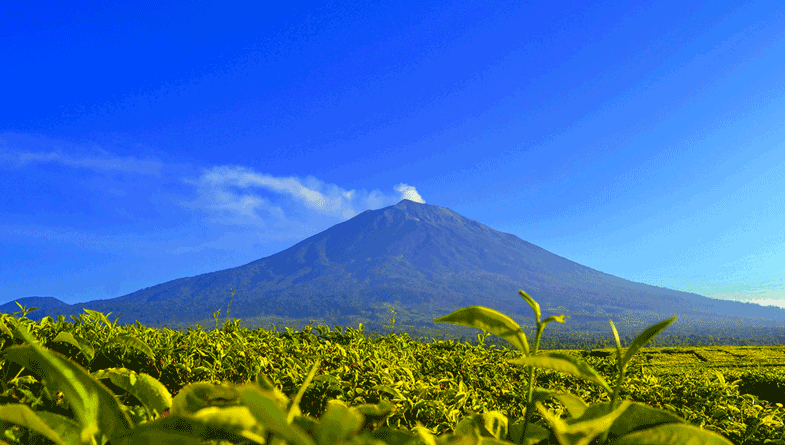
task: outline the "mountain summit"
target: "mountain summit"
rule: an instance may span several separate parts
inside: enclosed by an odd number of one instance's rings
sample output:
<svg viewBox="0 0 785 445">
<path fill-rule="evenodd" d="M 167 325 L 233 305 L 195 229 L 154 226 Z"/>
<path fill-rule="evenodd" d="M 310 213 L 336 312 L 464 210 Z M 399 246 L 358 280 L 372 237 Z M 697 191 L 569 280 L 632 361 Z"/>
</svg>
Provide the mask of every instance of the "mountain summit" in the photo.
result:
<svg viewBox="0 0 785 445">
<path fill-rule="evenodd" d="M 721 323 L 779 326 L 785 319 L 785 310 L 746 303 L 710 299 L 703 296 L 632 282 L 580 265 L 509 234 L 503 233 L 442 207 L 405 200 L 380 210 L 369 210 L 313 236 L 281 252 L 238 267 L 171 281 L 116 298 L 62 306 L 48 304 L 30 315 L 34 317 L 81 314 L 85 308 L 123 316 L 118 324 L 130 324 L 137 320 L 149 327 L 210 320 L 217 309 L 225 316 L 232 289 L 236 289 L 229 317 L 246 320 L 258 317 L 276 316 L 294 320 L 324 319 L 343 326 L 385 318 L 387 304 L 401 313 L 398 321 L 440 327 L 429 322 L 458 308 L 477 305 L 489 307 L 532 325 L 532 311 L 518 293 L 521 288 L 539 302 L 544 316 L 565 314 L 570 319 L 568 329 L 608 330 L 608 318 L 621 328 L 627 325 L 638 326 L 679 314 L 678 323 L 712 326 Z M 4 313 L 19 310 L 13 302 L 0 307 Z"/>
</svg>

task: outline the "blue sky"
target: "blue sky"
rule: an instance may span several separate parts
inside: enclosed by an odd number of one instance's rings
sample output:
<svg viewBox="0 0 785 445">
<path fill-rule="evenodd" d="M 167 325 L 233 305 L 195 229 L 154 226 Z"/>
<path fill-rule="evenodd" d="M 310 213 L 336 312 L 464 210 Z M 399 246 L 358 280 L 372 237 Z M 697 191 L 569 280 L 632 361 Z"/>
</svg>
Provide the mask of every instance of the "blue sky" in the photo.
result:
<svg viewBox="0 0 785 445">
<path fill-rule="evenodd" d="M 366 210 L 393 205 L 406 197 L 445 207 L 579 263 L 625 279 L 725 299 L 785 305 L 785 6 L 780 2 L 667 1 L 645 6 L 640 2 L 405 2 L 209 4 L 202 2 L 96 2 L 76 8 L 64 3 L 7 2 L 0 6 L 0 83 L 0 304 L 27 296 L 53 296 L 70 303 L 117 297 L 170 280 L 239 266 L 275 253 Z"/>
</svg>

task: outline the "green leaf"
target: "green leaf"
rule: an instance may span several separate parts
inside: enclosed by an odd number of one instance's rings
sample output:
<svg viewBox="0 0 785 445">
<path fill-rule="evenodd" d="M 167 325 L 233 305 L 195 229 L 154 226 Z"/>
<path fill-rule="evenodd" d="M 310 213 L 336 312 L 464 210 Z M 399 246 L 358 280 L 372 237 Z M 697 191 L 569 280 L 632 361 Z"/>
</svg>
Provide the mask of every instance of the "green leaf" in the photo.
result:
<svg viewBox="0 0 785 445">
<path fill-rule="evenodd" d="M 616 329 L 615 325 L 612 320 L 608 320 L 610 325 L 613 333 L 616 346 L 617 358 L 617 366 L 620 373 L 623 367 L 622 362 L 622 351 L 621 344 L 617 329 Z"/>
<path fill-rule="evenodd" d="M 551 322 L 552 321 L 556 321 L 561 323 L 565 323 L 564 316 L 565 315 L 562 315 L 558 316 L 550 316 L 541 322 L 542 328 L 540 329 L 544 329 L 544 326 Z"/>
<path fill-rule="evenodd" d="M 239 394 L 243 405 L 249 408 L 252 415 L 267 429 L 282 437 L 291 443 L 298 445 L 316 445 L 312 439 L 297 425 L 291 424 L 287 421 L 287 417 L 274 400 L 267 395 L 255 384 L 247 385 L 248 384 L 235 387 Z"/>
<path fill-rule="evenodd" d="M 560 444 L 583 445 L 587 445 L 598 436 L 609 429 L 615 420 L 625 412 L 631 402 L 625 400 L 613 411 L 602 416 L 584 419 L 583 417 L 574 421 L 566 422 L 562 420 L 557 416 L 552 414 L 539 402 L 536 403 L 536 408 L 552 427 L 553 432 Z"/>
<path fill-rule="evenodd" d="M 538 326 L 541 322 L 541 312 L 539 304 L 530 296 L 523 290 L 519 290 L 519 294 L 531 307 L 535 314 L 536 322 Z"/>
<path fill-rule="evenodd" d="M 316 440 L 319 445 L 323 445 L 336 444 L 342 442 L 352 435 L 356 433 L 362 428 L 364 416 L 356 410 L 351 409 L 335 404 L 328 406 L 324 414 L 320 419 L 314 434 Z"/>
<path fill-rule="evenodd" d="M 377 385 L 370 389 L 380 392 L 383 392 L 391 395 L 401 400 L 406 400 L 406 397 L 396 388 L 385 385 Z"/>
<path fill-rule="evenodd" d="M 171 407 L 172 403 L 172 398 L 170 393 L 164 385 L 151 376 L 145 373 L 137 373 L 131 370 L 124 368 L 110 368 L 108 369 L 100 370 L 92 374 L 96 379 L 109 379 L 115 385 L 123 389 L 135 397 L 148 409 L 155 409 L 160 414 Z"/>
<path fill-rule="evenodd" d="M 86 318 L 104 322 L 109 328 L 113 327 L 112 323 L 108 321 L 107 316 L 100 312 L 84 308 L 83 309 L 88 315 Z M 106 315 L 111 315 L 112 313 L 111 311 Z"/>
<path fill-rule="evenodd" d="M 6 321 L 6 316 L 4 313 L 2 321 L 1 319 L 0 322 L 0 331 L 1 331 L 6 334 L 10 337 L 13 338 L 13 334 L 7 326 L 5 322 Z"/>
<path fill-rule="evenodd" d="M 507 437 L 508 427 L 508 419 L 500 412 L 496 410 L 475 415 L 475 418 L 483 429 L 489 433 L 493 437 L 499 440 L 503 440 Z"/>
<path fill-rule="evenodd" d="M 627 350 L 619 366 L 620 370 L 626 367 L 626 365 L 637 352 L 652 338 L 656 336 L 671 324 L 677 320 L 678 315 L 675 315 L 669 319 L 664 320 L 653 325 L 648 328 L 642 333 L 638 335 Z M 618 334 L 616 334 L 616 335 L 618 339 Z"/>
<path fill-rule="evenodd" d="M 680 444 L 699 445 L 732 445 L 732 442 L 717 433 L 685 423 L 669 423 L 652 428 L 638 431 L 619 437 L 614 445 L 676 445 Z"/>
<path fill-rule="evenodd" d="M 529 444 L 548 443 L 542 441 L 547 441 L 551 434 L 551 432 L 543 426 L 538 423 L 529 423 L 527 429 L 526 437 L 523 438 L 524 419 L 522 418 L 514 422 L 509 428 L 509 436 L 513 439 L 513 443 L 526 444 L 531 445 Z M 486 443 L 484 439 L 482 443 Z"/>
<path fill-rule="evenodd" d="M 299 407 L 299 404 L 304 394 L 311 382 L 320 365 L 321 361 L 320 359 L 316 359 L 315 363 L 314 363 L 300 388 L 294 399 L 292 399 L 292 404 L 287 416 L 287 420 L 290 424 L 294 417 L 302 413 Z"/>
<path fill-rule="evenodd" d="M 28 344 L 8 347 L 4 352 L 4 358 L 28 369 L 42 379 L 47 387 L 55 391 L 62 391 L 72 407 L 77 421 L 81 429 L 80 440 L 86 442 L 103 432 L 108 437 L 130 431 L 133 427 L 130 417 L 121 408 L 111 391 L 93 377 L 82 367 L 59 354 L 42 347 L 24 326 L 16 325 L 16 331 Z"/>
<path fill-rule="evenodd" d="M 68 444 L 80 443 L 81 429 L 76 421 L 71 418 L 58 414 L 42 410 L 36 412 L 36 415 L 54 430 L 62 441 Z"/>
<path fill-rule="evenodd" d="M 568 393 L 557 393 L 552 396 L 563 404 L 567 408 L 568 412 L 572 418 L 578 418 L 582 416 L 585 412 L 588 406 L 581 398 L 575 395 Z"/>
<path fill-rule="evenodd" d="M 232 443 L 250 443 L 264 443 L 265 438 L 256 432 L 261 432 L 262 427 L 245 406 L 227 406 L 223 407 L 209 406 L 189 415 L 179 415 L 171 413 L 169 417 L 158 419 L 137 425 L 134 429 L 120 436 L 112 438 L 112 442 L 124 445 L 148 445 L 159 444 L 202 445 L 206 440 L 215 441 L 219 439 L 228 440 Z"/>
<path fill-rule="evenodd" d="M 616 420 L 608 432 L 608 439 L 610 443 L 615 443 L 618 438 L 635 431 L 643 430 L 670 423 L 685 423 L 685 420 L 679 417 L 674 413 L 656 408 L 637 402 L 631 402 L 623 415 Z M 590 406 L 587 410 L 589 416 L 604 412 L 610 408 L 610 403 L 601 403 Z"/>
<path fill-rule="evenodd" d="M 94 356 L 94 349 L 90 343 L 86 340 L 78 335 L 74 335 L 68 332 L 60 332 L 52 341 L 69 343 L 79 349 L 87 359 L 92 361 Z"/>
<path fill-rule="evenodd" d="M 118 344 L 126 346 L 130 346 L 138 349 L 152 360 L 155 360 L 155 356 L 151 348 L 143 341 L 139 339 L 135 336 L 131 334 L 123 334 L 117 336 L 111 340 L 106 343 L 106 347 L 112 344 Z"/>
<path fill-rule="evenodd" d="M 538 355 L 515 359 L 507 360 L 507 362 L 515 365 L 526 366 L 531 366 L 553 370 L 573 375 L 598 384 L 604 388 L 609 394 L 613 392 L 607 382 L 592 367 L 573 356 L 568 354 L 551 352 Z"/>
<path fill-rule="evenodd" d="M 478 328 L 496 335 L 506 340 L 520 350 L 524 351 L 524 355 L 529 356 L 529 346 L 525 334 L 517 323 L 507 316 L 497 311 L 485 307 L 477 306 L 463 308 L 446 315 L 433 320 L 434 322 L 449 323 Z"/>
<path fill-rule="evenodd" d="M 66 445 L 62 439 L 60 434 L 56 431 L 35 412 L 27 406 L 23 404 L 5 404 L 0 407 L 0 421 L 7 422 L 19 426 L 27 428 L 31 432 L 41 435 L 58 445 Z"/>
<path fill-rule="evenodd" d="M 557 400 L 567 407 L 569 413 L 572 418 L 578 418 L 582 416 L 589 406 L 579 397 L 569 393 L 562 393 L 547 389 L 537 387 L 533 389 L 532 403 L 539 402 L 544 402 L 552 398 Z"/>
</svg>

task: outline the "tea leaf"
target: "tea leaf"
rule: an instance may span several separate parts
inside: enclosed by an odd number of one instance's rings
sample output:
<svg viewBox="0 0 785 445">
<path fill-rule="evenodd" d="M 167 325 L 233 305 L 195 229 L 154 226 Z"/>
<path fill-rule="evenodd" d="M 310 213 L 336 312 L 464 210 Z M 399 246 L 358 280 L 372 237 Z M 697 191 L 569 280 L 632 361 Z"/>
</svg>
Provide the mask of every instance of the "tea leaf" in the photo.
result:
<svg viewBox="0 0 785 445">
<path fill-rule="evenodd" d="M 692 425 L 684 423 L 669 423 L 655 427 L 638 431 L 619 437 L 615 443 L 618 445 L 666 445 L 671 444 L 675 445 L 679 444 L 702 445 L 728 445 L 733 444 L 728 439 L 714 432 Z"/>
<path fill-rule="evenodd" d="M 541 324 L 543 328 L 544 330 L 544 326 L 551 322 L 552 321 L 556 321 L 561 323 L 565 323 L 564 316 L 565 315 L 562 315 L 558 316 L 550 316 L 544 320 L 543 320 Z"/>
<path fill-rule="evenodd" d="M 457 310 L 447 315 L 433 320 L 434 322 L 449 323 L 478 328 L 496 335 L 506 340 L 520 350 L 524 351 L 525 356 L 529 356 L 529 346 L 525 334 L 517 323 L 507 316 L 497 311 L 481 306 L 473 306 Z M 537 311 L 540 309 L 537 305 Z"/>
<path fill-rule="evenodd" d="M 669 319 L 664 320 L 653 325 L 648 328 L 642 333 L 638 335 L 627 350 L 618 368 L 622 370 L 635 354 L 652 338 L 656 336 L 671 324 L 676 321 L 679 315 L 675 315 Z"/>
<path fill-rule="evenodd" d="M 598 384 L 604 388 L 609 394 L 613 392 L 607 382 L 590 366 L 584 363 L 577 358 L 567 354 L 550 352 L 540 355 L 526 357 L 522 358 L 507 360 L 508 363 L 524 366 L 533 366 L 562 372 L 573 375 Z"/>
<path fill-rule="evenodd" d="M 523 290 L 519 290 L 519 294 L 531 307 L 535 314 L 536 322 L 538 326 L 541 322 L 541 312 L 539 304 L 530 296 Z"/>
<path fill-rule="evenodd" d="M 616 409 L 611 412 L 601 416 L 573 422 L 566 422 L 551 414 L 541 403 L 537 402 L 536 407 L 539 412 L 548 422 L 553 428 L 553 432 L 560 443 L 564 444 L 583 445 L 588 445 L 593 439 L 609 429 L 615 420 L 620 417 L 632 402 L 624 401 Z"/>
</svg>

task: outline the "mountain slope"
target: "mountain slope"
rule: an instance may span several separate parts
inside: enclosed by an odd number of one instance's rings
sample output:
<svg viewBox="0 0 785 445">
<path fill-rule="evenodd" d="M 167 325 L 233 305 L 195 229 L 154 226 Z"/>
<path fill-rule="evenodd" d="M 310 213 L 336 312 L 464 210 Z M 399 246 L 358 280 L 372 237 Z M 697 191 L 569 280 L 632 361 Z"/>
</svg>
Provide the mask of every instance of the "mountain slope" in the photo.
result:
<svg viewBox="0 0 785 445">
<path fill-rule="evenodd" d="M 295 319 L 324 318 L 345 325 L 351 320 L 384 317 L 384 303 L 392 304 L 406 318 L 428 321 L 462 307 L 480 305 L 495 309 L 531 324 L 532 311 L 517 293 L 521 288 L 540 303 L 545 318 L 549 314 L 572 316 L 568 329 L 575 329 L 585 322 L 613 320 L 640 319 L 642 314 L 657 320 L 679 313 L 681 323 L 696 321 L 705 324 L 746 321 L 779 326 L 785 319 L 785 310 L 743 303 L 714 300 L 694 294 L 631 282 L 572 262 L 512 235 L 499 232 L 442 207 L 404 200 L 396 205 L 381 209 L 366 211 L 278 253 L 242 266 L 167 282 L 114 299 L 93 301 L 64 307 L 47 307 L 29 315 L 34 318 L 83 313 L 82 308 L 125 314 L 118 323 L 129 324 L 137 320 L 148 326 L 212 319 L 212 314 L 219 309 L 225 315 L 232 288 L 236 290 L 229 316 L 246 320 L 257 316 L 274 315 Z M 764 318 L 768 320 L 741 320 L 738 316 Z"/>
</svg>

